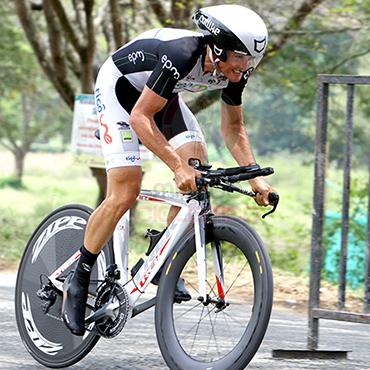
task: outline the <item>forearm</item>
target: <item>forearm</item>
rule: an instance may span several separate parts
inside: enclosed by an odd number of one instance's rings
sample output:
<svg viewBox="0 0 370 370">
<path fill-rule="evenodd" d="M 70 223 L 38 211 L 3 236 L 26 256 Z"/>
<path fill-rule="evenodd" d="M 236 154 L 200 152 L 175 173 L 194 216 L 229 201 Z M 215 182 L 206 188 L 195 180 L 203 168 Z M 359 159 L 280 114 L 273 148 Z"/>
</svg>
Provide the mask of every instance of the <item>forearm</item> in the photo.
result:
<svg viewBox="0 0 370 370">
<path fill-rule="evenodd" d="M 228 125 L 227 127 L 223 127 L 222 132 L 226 145 L 228 149 L 234 158 L 240 166 L 244 166 L 256 163 L 252 148 L 250 144 L 249 139 L 246 133 L 243 125 L 238 125 L 232 126 Z"/>
<path fill-rule="evenodd" d="M 242 106 L 230 106 L 225 103 L 222 103 L 222 107 L 221 131 L 227 146 L 232 155 L 240 166 L 244 166 L 254 164 L 256 163 L 250 143 L 249 139 L 244 127 L 242 115 Z M 258 177 L 253 179 L 249 180 L 251 186 L 256 195 L 254 198 L 257 203 L 261 206 L 267 206 L 269 203 L 269 192 L 276 192 L 271 186 L 267 184 L 263 177 Z"/>
</svg>

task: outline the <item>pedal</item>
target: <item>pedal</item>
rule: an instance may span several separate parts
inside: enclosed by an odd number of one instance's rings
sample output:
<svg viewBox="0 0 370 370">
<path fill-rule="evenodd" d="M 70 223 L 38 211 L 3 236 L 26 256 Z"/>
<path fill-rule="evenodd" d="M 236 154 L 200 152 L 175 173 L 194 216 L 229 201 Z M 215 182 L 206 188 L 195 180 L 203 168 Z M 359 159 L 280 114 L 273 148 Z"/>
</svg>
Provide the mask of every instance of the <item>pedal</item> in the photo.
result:
<svg viewBox="0 0 370 370">
<path fill-rule="evenodd" d="M 137 273 L 141 267 L 144 263 L 144 261 L 141 257 L 136 264 L 132 267 L 131 272 L 131 276 L 134 277 Z"/>
</svg>

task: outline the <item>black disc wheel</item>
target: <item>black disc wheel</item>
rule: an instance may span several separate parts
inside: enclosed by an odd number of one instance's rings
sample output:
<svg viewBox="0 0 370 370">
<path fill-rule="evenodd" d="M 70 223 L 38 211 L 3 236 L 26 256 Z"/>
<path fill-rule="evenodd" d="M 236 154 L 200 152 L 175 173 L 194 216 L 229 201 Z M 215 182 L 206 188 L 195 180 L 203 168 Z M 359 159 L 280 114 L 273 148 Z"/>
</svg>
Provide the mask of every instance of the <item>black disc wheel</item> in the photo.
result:
<svg viewBox="0 0 370 370">
<path fill-rule="evenodd" d="M 61 317 L 62 299 L 61 291 L 48 281 L 48 276 L 53 274 L 59 269 L 63 270 L 63 264 L 73 256 L 82 246 L 87 222 L 92 210 L 87 207 L 79 205 L 70 205 L 58 209 L 46 217 L 34 232 L 25 249 L 19 268 L 16 285 L 15 302 L 16 319 L 19 332 L 25 346 L 32 356 L 43 365 L 54 368 L 70 366 L 80 360 L 89 353 L 100 338 L 93 323 L 82 338 L 72 334 L 65 325 Z M 106 266 L 112 263 L 113 257 L 111 242 L 105 246 L 92 271 L 89 293 L 88 306 L 93 306 L 98 280 L 103 278 Z M 75 268 L 75 262 L 60 274 L 61 280 Z M 87 308 L 86 316 L 92 310 Z"/>
</svg>

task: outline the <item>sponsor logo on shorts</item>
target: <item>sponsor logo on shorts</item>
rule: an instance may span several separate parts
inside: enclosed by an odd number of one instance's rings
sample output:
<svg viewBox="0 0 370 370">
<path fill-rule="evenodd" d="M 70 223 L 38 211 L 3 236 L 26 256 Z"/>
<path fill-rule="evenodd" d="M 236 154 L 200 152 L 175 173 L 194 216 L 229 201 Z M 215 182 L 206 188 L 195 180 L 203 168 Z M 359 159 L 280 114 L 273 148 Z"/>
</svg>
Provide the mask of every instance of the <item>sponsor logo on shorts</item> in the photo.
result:
<svg viewBox="0 0 370 370">
<path fill-rule="evenodd" d="M 203 137 L 201 135 L 197 134 L 188 134 L 190 135 L 186 135 L 186 139 L 190 141 L 193 141 L 194 139 L 203 141 Z"/>
<path fill-rule="evenodd" d="M 104 114 L 102 114 L 99 118 L 100 125 L 105 129 L 105 131 L 103 137 L 105 143 L 109 145 L 113 141 L 112 137 L 108 134 L 108 125 L 104 124 L 103 122 L 103 118 Z"/>
<path fill-rule="evenodd" d="M 123 121 L 118 121 L 120 122 L 117 122 L 119 132 L 120 130 L 122 141 L 123 143 L 132 142 L 132 135 L 131 128 L 129 124 Z"/>
<path fill-rule="evenodd" d="M 126 132 L 121 132 L 122 141 L 125 143 L 128 142 L 132 142 L 132 133 L 128 131 Z"/>
<path fill-rule="evenodd" d="M 126 159 L 127 161 L 131 161 L 132 163 L 140 161 L 141 157 L 137 157 L 134 155 L 130 156 L 127 156 Z"/>
<path fill-rule="evenodd" d="M 128 131 L 126 132 L 121 132 L 122 140 L 124 143 L 128 142 L 132 142 L 132 133 Z"/>
<path fill-rule="evenodd" d="M 100 113 L 105 110 L 105 106 L 102 101 L 100 90 L 98 87 L 95 91 L 95 101 L 98 112 L 99 113 Z"/>
</svg>

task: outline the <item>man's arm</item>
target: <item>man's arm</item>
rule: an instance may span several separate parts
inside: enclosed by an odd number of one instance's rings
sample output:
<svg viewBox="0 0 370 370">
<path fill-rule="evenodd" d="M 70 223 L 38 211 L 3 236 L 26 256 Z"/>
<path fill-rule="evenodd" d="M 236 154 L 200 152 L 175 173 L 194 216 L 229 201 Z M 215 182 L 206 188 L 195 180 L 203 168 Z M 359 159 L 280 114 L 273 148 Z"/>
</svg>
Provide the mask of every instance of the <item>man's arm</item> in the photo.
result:
<svg viewBox="0 0 370 370">
<path fill-rule="evenodd" d="M 221 106 L 221 131 L 227 147 L 230 152 L 240 166 L 246 166 L 256 163 L 248 137 L 243 124 L 242 105 L 234 106 L 229 105 L 222 101 Z M 263 206 L 269 205 L 268 194 L 272 192 L 276 192 L 262 177 L 258 177 L 249 181 L 254 192 L 258 193 L 255 198 L 258 205 Z"/>
<path fill-rule="evenodd" d="M 235 106 L 228 105 L 223 100 L 221 103 L 221 131 L 227 147 L 230 152 L 240 166 L 245 166 L 256 163 L 250 143 L 243 124 L 242 107 L 241 105 Z"/>
<path fill-rule="evenodd" d="M 190 190 L 196 191 L 195 178 L 198 173 L 182 159 L 171 146 L 155 124 L 154 115 L 164 107 L 167 101 L 166 99 L 160 96 L 145 86 L 144 90 L 135 105 L 130 116 L 130 124 L 143 144 L 163 161 L 174 173 L 177 186 L 180 190 L 187 192 Z"/>
</svg>

